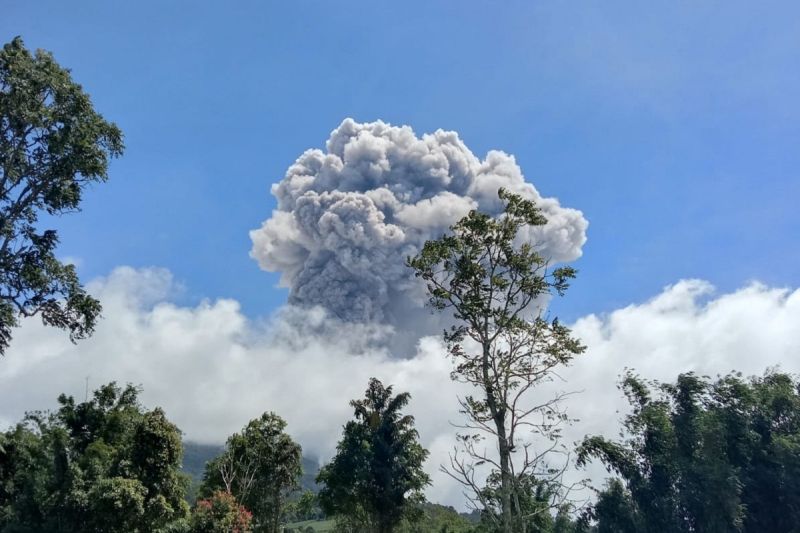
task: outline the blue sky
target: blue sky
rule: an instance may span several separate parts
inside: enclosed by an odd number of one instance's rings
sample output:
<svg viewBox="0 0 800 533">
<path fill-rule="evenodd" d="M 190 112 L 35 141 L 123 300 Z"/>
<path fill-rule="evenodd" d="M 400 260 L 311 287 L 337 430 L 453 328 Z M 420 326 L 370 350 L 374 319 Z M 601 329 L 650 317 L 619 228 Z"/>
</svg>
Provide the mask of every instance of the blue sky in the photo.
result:
<svg viewBox="0 0 800 533">
<path fill-rule="evenodd" d="M 400 357 L 385 346 L 361 352 L 356 345 L 372 330 L 362 324 L 329 324 L 317 315 L 286 307 L 266 328 L 260 319 L 279 309 L 289 294 L 250 257 L 250 230 L 260 227 L 276 205 L 269 188 L 307 148 L 320 148 L 345 117 L 410 125 L 419 136 L 439 128 L 457 131 L 469 149 L 482 159 L 493 148 L 513 154 L 526 177 L 544 195 L 583 212 L 590 225 L 574 288 L 554 306 L 588 350 L 564 375 L 570 389 L 583 391 L 566 408 L 580 422 L 564 437 L 569 443 L 587 434 L 618 435 L 618 417 L 626 405 L 614 384 L 623 368 L 633 368 L 650 378 L 672 381 L 682 370 L 711 375 L 733 369 L 756 375 L 772 364 L 800 374 L 800 263 L 798 199 L 800 195 L 800 2 L 658 2 L 430 1 L 378 2 L 102 0 L 73 2 L 4 0 L 0 14 L 0 40 L 21 35 L 29 48 L 49 49 L 93 97 L 96 108 L 125 131 L 127 151 L 111 168 L 109 181 L 86 194 L 82 212 L 52 222 L 62 235 L 61 255 L 80 259 L 79 270 L 91 289 L 104 305 L 104 318 L 92 338 L 72 346 L 64 333 L 28 320 L 18 330 L 0 369 L 0 428 L 20 418 L 25 410 L 50 408 L 59 391 L 82 396 L 88 375 L 92 385 L 112 381 L 142 384 L 145 405 L 162 405 L 190 440 L 218 443 L 266 409 L 282 414 L 307 454 L 328 460 L 350 411 L 349 402 L 373 375 L 414 396 L 408 411 L 416 417 L 423 445 L 431 450 L 429 499 L 462 507 L 461 487 L 438 471 L 454 445 L 451 422 L 466 391 L 448 379 L 452 368 L 436 338 L 421 330 L 413 357 Z M 412 311 L 408 324 L 431 324 Z"/>
<path fill-rule="evenodd" d="M 126 135 L 127 153 L 112 165 L 110 181 L 87 194 L 83 213 L 58 220 L 63 255 L 81 258 L 80 271 L 85 280 L 108 273 L 117 265 L 167 267 L 188 288 L 182 298 L 188 303 L 202 298 L 235 297 L 249 316 L 265 315 L 285 301 L 286 292 L 275 288 L 277 275 L 262 272 L 249 256 L 249 232 L 270 215 L 274 202 L 268 188 L 305 149 L 320 146 L 344 117 L 411 125 L 419 135 L 439 128 L 456 130 L 477 156 L 498 148 L 515 155 L 527 178 L 543 193 L 584 212 L 590 226 L 577 282 L 557 310 L 565 319 L 606 311 L 649 298 L 680 278 L 699 277 L 729 291 L 757 278 L 772 286 L 799 286 L 798 268 L 800 133 L 800 5 L 788 2 L 616 2 L 556 3 L 534 2 L 210 2 L 6 1 L 0 23 L 2 41 L 21 34 L 28 47 L 50 49 L 92 96 L 98 110 L 121 126 Z"/>
</svg>

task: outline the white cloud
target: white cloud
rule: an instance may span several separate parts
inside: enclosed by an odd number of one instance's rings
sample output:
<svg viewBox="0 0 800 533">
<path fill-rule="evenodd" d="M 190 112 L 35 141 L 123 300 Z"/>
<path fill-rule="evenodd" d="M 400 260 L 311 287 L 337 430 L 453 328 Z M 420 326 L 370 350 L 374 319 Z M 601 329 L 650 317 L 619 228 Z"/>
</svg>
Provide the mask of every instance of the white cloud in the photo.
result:
<svg viewBox="0 0 800 533">
<path fill-rule="evenodd" d="M 418 416 L 418 428 L 427 443 L 449 433 L 448 420 L 456 414 L 455 384 L 449 381 L 449 365 L 436 338 L 422 339 L 415 357 L 407 359 L 391 358 L 384 349 L 363 347 L 362 338 L 378 336 L 381 332 L 359 324 L 332 323 L 321 309 L 285 308 L 265 323 L 249 321 L 241 312 L 237 301 L 223 299 L 190 307 L 177 306 L 168 300 L 181 289 L 167 270 L 119 268 L 105 278 L 91 283 L 88 289 L 104 303 L 104 317 L 93 337 L 74 346 L 68 342 L 63 332 L 44 327 L 32 319 L 16 331 L 12 347 L 0 364 L 0 387 L 3 399 L 0 409 L 0 421 L 7 425 L 21 418 L 25 410 L 53 408 L 58 394 L 65 392 L 83 400 L 86 376 L 92 388 L 113 380 L 143 385 L 143 402 L 149 406 L 161 405 L 189 439 L 218 443 L 264 411 L 276 411 L 288 421 L 290 433 L 302 444 L 306 453 L 326 460 L 332 455 L 344 423 L 353 415 L 348 401 L 362 396 L 369 378 L 375 376 L 399 390 L 412 392 L 411 410 Z M 439 485 L 432 494 L 445 500 L 448 496 Z"/>
<path fill-rule="evenodd" d="M 625 409 L 622 394 L 614 388 L 614 382 L 627 366 L 645 377 L 665 381 L 673 381 L 679 373 L 691 371 L 712 377 L 736 370 L 748 375 L 760 375 L 769 367 L 776 366 L 787 372 L 800 372 L 800 336 L 796 327 L 800 322 L 800 290 L 773 288 L 754 283 L 731 293 L 716 295 L 711 284 L 700 280 L 683 280 L 667 288 L 649 301 L 616 310 L 604 316 L 591 315 L 582 318 L 574 324 L 573 330 L 590 349 L 565 375 L 571 387 L 585 391 L 572 400 L 572 410 L 583 420 L 572 432 L 581 436 L 586 433 L 608 432 L 615 417 L 611 416 L 615 409 Z"/>
<path fill-rule="evenodd" d="M 161 405 L 190 439 L 218 442 L 262 412 L 271 409 L 287 419 L 290 431 L 309 453 L 325 459 L 331 456 L 343 424 L 353 415 L 347 401 L 361 396 L 369 377 L 375 376 L 413 395 L 408 411 L 415 415 L 422 440 L 432 453 L 427 467 L 435 482 L 428 495 L 432 500 L 461 505 L 460 488 L 437 470 L 452 447 L 454 430 L 449 422 L 458 418 L 456 396 L 460 386 L 449 381 L 450 365 L 437 338 L 423 337 L 414 357 L 398 360 L 379 348 L 352 348 L 353 340 L 381 332 L 338 323 L 319 338 L 313 334 L 326 319 L 324 311 L 285 309 L 264 324 L 246 319 L 236 301 L 224 299 L 184 308 L 168 301 L 180 289 L 167 270 L 155 269 L 136 270 L 124 267 L 91 284 L 91 290 L 104 302 L 104 317 L 94 337 L 73 347 L 61 333 L 28 320 L 16 333 L 11 349 L 0 363 L 0 422 L 19 420 L 24 410 L 50 408 L 61 391 L 83 398 L 86 375 L 92 388 L 111 380 L 142 384 L 144 402 L 150 406 Z M 620 309 L 603 316 L 591 315 L 578 320 L 573 329 L 590 348 L 565 374 L 566 382 L 558 387 L 585 391 L 570 401 L 570 413 L 582 420 L 567 432 L 569 440 L 600 432 L 613 436 L 617 431 L 618 410 L 626 407 L 614 383 L 624 367 L 631 367 L 648 377 L 671 380 L 682 370 L 713 374 L 736 369 L 749 374 L 760 374 L 767 366 L 780 365 L 787 371 L 800 371 L 797 355 L 800 351 L 800 292 L 753 284 L 731 293 L 714 296 L 710 284 L 692 279 L 668 287 L 652 300 Z M 299 312 L 310 323 L 309 330 L 297 330 L 298 316 Z"/>
</svg>

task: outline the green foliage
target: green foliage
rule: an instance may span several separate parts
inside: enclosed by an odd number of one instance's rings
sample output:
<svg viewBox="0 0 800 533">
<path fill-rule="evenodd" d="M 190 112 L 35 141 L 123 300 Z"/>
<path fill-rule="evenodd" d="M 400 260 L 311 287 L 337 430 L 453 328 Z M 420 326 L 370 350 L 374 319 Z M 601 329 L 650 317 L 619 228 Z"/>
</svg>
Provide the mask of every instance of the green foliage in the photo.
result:
<svg viewBox="0 0 800 533">
<path fill-rule="evenodd" d="M 285 508 L 287 494 L 295 489 L 302 472 L 302 448 L 285 433 L 286 422 L 274 413 L 265 413 L 260 417 L 251 421 L 242 431 L 229 437 L 224 452 L 208 464 L 200 492 L 200 496 L 209 496 L 220 489 L 233 494 L 237 500 L 253 513 L 255 531 L 278 533 Z"/>
<path fill-rule="evenodd" d="M 92 509 L 90 521 L 92 529 L 100 531 L 113 531 L 122 533 L 130 531 L 136 531 L 139 525 L 145 522 L 146 504 L 148 493 L 147 489 L 139 480 L 120 477 L 112 477 L 99 479 L 89 490 L 87 500 L 91 503 Z M 109 517 L 115 517 L 110 522 Z"/>
<path fill-rule="evenodd" d="M 144 411 L 138 403 L 136 389 L 130 386 L 122 389 L 112 383 L 99 388 L 88 402 L 78 403 L 71 397 L 59 396 L 60 409 L 55 413 L 31 413 L 17 426 L 3 434 L 0 455 L 0 532 L 58 531 L 63 532 L 101 531 L 106 532 L 145 532 L 160 531 L 186 518 L 189 509 L 183 498 L 188 481 L 179 473 L 181 458 L 180 432 L 159 409 Z"/>
<path fill-rule="evenodd" d="M 183 447 L 184 453 L 182 471 L 190 477 L 192 482 L 186 497 L 190 504 L 194 504 L 208 463 L 212 461 L 224 452 L 225 448 L 224 444 L 202 444 L 190 441 L 183 441 Z M 318 461 L 311 457 L 303 456 L 301 462 L 303 473 L 299 480 L 299 492 L 294 492 L 288 496 L 288 504 L 291 505 L 295 499 L 300 497 L 307 492 L 317 493 L 319 488 L 315 481 L 319 468 Z M 316 512 L 322 513 L 317 507 Z M 290 508 L 287 512 L 291 512 Z"/>
<path fill-rule="evenodd" d="M 417 504 L 422 501 L 422 489 L 430 482 L 422 467 L 428 453 L 419 443 L 412 416 L 402 415 L 401 410 L 410 400 L 409 393 L 392 394 L 392 386 L 386 387 L 374 377 L 369 383 L 364 399 L 351 401 L 356 419 L 345 424 L 343 436 L 337 447 L 337 453 L 331 463 L 322 468 L 317 480 L 324 485 L 319 494 L 320 504 L 328 516 L 337 517 L 341 530 L 370 531 L 385 533 L 394 531 L 404 518 L 414 521 Z"/>
<path fill-rule="evenodd" d="M 317 520 L 323 518 L 324 514 L 321 509 L 317 495 L 312 490 L 305 490 L 287 503 L 284 513 L 286 521 L 291 522 L 302 522 L 312 520 Z"/>
<path fill-rule="evenodd" d="M 476 531 L 475 525 L 451 507 L 425 502 L 420 505 L 417 519 L 414 521 L 404 521 L 398 529 L 398 533 L 472 533 Z"/>
<path fill-rule="evenodd" d="M 217 491 L 209 498 L 199 500 L 192 512 L 190 523 L 190 533 L 248 533 L 252 531 L 252 514 L 243 506 L 238 504 L 234 496 L 228 492 Z"/>
<path fill-rule="evenodd" d="M 600 531 L 657 531 L 666 533 L 698 531 L 795 532 L 800 519 L 800 395 L 797 381 L 787 374 L 769 373 L 761 378 L 742 379 L 739 375 L 728 375 L 713 382 L 690 373 L 679 376 L 675 384 L 648 383 L 629 373 L 621 383 L 633 409 L 624 422 L 629 438 L 620 442 L 609 441 L 601 437 L 588 437 L 580 447 L 579 461 L 599 459 L 622 480 L 613 481 L 601 492 L 591 514 Z"/>
<path fill-rule="evenodd" d="M 565 505 L 559 509 L 552 521 L 552 525 L 547 531 L 554 533 L 583 533 L 585 530 L 585 524 L 579 519 L 573 518 L 570 506 Z"/>
<path fill-rule="evenodd" d="M 69 330 L 71 340 L 81 339 L 92 333 L 101 309 L 99 302 L 84 292 L 72 265 L 61 263 L 54 254 L 58 239 L 57 231 L 37 229 L 39 214 L 58 215 L 79 210 L 83 189 L 93 183 L 106 181 L 109 159 L 120 155 L 123 150 L 122 135 L 117 126 L 104 120 L 93 108 L 88 95 L 71 78 L 69 71 L 59 66 L 50 54 L 41 50 L 31 55 L 18 36 L 0 50 L 0 355 L 5 351 L 20 317 L 39 315 L 45 324 Z"/>
<path fill-rule="evenodd" d="M 632 501 L 630 493 L 618 479 L 610 480 L 605 489 L 598 493 L 597 500 L 589 514 L 598 520 L 597 533 L 635 533 L 643 530 L 643 525 Z"/>
<path fill-rule="evenodd" d="M 539 302 L 551 294 L 563 295 L 576 271 L 567 265 L 549 270 L 548 259 L 540 255 L 531 242 L 519 242 L 522 228 L 546 224 L 546 219 L 532 201 L 500 189 L 499 198 L 506 203 L 504 213 L 496 218 L 474 210 L 451 228 L 451 234 L 426 242 L 421 252 L 406 262 L 426 284 L 430 304 L 435 310 L 451 312 L 456 324 L 443 335 L 455 364 L 451 378 L 471 384 L 481 390 L 478 397 L 468 396 L 461 400 L 462 411 L 469 420 L 462 435 L 463 456 L 453 455 L 448 472 L 475 494 L 473 504 L 486 509 L 489 505 L 477 483 L 476 466 L 490 465 L 499 476 L 499 519 L 503 531 L 513 531 L 525 518 L 512 514 L 522 512 L 520 507 L 513 508 L 512 499 L 521 497 L 526 488 L 516 483 L 530 475 L 547 481 L 552 489 L 562 470 L 547 465 L 547 454 L 533 449 L 534 444 L 519 434 L 531 432 L 547 443 L 545 450 L 560 439 L 560 425 L 569 420 L 559 408 L 561 395 L 532 408 L 524 400 L 526 393 L 552 379 L 557 368 L 568 363 L 585 349 L 557 319 L 549 320 L 542 316 Z M 499 461 L 476 443 L 488 435 L 497 443 Z M 515 451 L 522 458 L 517 466 L 513 464 Z M 557 506 L 562 493 L 549 506 Z"/>
<path fill-rule="evenodd" d="M 560 485 L 544 480 L 540 480 L 530 475 L 517 475 L 515 481 L 511 504 L 512 508 L 513 530 L 530 533 L 551 532 L 555 526 L 555 520 L 551 512 L 552 508 L 553 492 L 560 490 Z M 495 471 L 488 478 L 480 497 L 485 506 L 481 513 L 481 521 L 482 529 L 486 531 L 495 531 L 502 522 L 501 518 L 502 508 L 502 494 L 501 479 L 499 473 Z"/>
<path fill-rule="evenodd" d="M 540 480 L 532 476 L 516 476 L 512 498 L 512 530 L 528 533 L 580 533 L 579 524 L 573 516 L 573 507 L 568 502 L 556 507 L 552 504 L 554 493 L 561 490 L 560 485 L 547 480 Z M 501 520 L 502 506 L 501 480 L 498 472 L 493 472 L 489 477 L 480 498 L 485 504 L 485 508 L 480 511 L 480 521 L 475 533 L 492 533 L 502 531 L 505 526 Z"/>
<path fill-rule="evenodd" d="M 201 444 L 190 441 L 183 441 L 183 448 L 184 452 L 182 464 L 182 470 L 191 480 L 189 489 L 187 493 L 187 500 L 192 506 L 197 498 L 197 494 L 208 462 L 220 455 L 224 450 L 224 446 L 220 445 Z"/>
</svg>

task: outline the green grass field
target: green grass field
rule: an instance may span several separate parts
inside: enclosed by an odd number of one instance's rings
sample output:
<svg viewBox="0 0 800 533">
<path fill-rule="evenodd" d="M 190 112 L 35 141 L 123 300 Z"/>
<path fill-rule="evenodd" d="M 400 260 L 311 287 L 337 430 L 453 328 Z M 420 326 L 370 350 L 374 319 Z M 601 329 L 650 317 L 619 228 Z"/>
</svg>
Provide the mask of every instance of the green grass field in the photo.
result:
<svg viewBox="0 0 800 533">
<path fill-rule="evenodd" d="M 333 531 L 335 522 L 332 520 L 312 520 L 310 521 L 296 522 L 284 525 L 287 530 L 301 530 L 310 526 L 316 532 L 329 532 Z"/>
</svg>

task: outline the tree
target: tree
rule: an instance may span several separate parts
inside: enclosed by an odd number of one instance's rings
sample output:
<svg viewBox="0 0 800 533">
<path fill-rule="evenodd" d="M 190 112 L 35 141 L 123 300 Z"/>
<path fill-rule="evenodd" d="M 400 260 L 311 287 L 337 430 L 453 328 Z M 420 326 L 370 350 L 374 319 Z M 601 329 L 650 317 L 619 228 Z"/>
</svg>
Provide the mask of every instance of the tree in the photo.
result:
<svg viewBox="0 0 800 533">
<path fill-rule="evenodd" d="M 431 482 L 422 467 L 428 453 L 419 443 L 412 416 L 402 414 L 400 410 L 408 404 L 411 396 L 407 393 L 393 394 L 392 386 L 384 387 L 379 380 L 371 378 L 364 399 L 351 401 L 355 418 L 345 425 L 342 439 L 337 446 L 337 454 L 330 463 L 321 469 L 317 481 L 325 485 L 319 492 L 320 505 L 327 515 L 337 517 L 340 521 L 356 525 L 359 531 L 390 533 L 422 502 L 422 489 Z"/>
<path fill-rule="evenodd" d="M 163 410 L 157 408 L 152 411 L 145 413 L 133 433 L 130 443 L 127 462 L 120 469 L 121 473 L 140 481 L 146 490 L 145 522 L 149 524 L 167 524 L 176 518 L 185 516 L 187 504 L 184 499 L 188 488 L 188 478 L 179 471 L 182 461 L 182 451 L 181 433 L 175 425 L 168 421 Z"/>
<path fill-rule="evenodd" d="M 597 523 L 597 533 L 636 533 L 645 530 L 636 512 L 629 492 L 618 479 L 612 479 L 607 484 L 604 490 L 600 491 L 597 496 L 597 500 L 587 514 L 589 519 L 594 519 Z"/>
<path fill-rule="evenodd" d="M 625 441 L 611 441 L 601 437 L 586 437 L 579 451 L 579 463 L 597 458 L 619 477 L 602 490 L 590 514 L 601 531 L 649 531 L 663 533 L 702 531 L 783 532 L 796 531 L 800 518 L 800 383 L 789 375 L 772 372 L 760 378 L 744 379 L 735 373 L 712 381 L 690 373 L 680 375 L 674 384 L 649 383 L 631 373 L 621 383 L 633 410 L 624 420 Z"/>
<path fill-rule="evenodd" d="M 426 242 L 421 252 L 406 262 L 427 285 L 430 305 L 436 310 L 451 312 L 456 323 L 443 337 L 455 362 L 452 379 L 473 385 L 480 390 L 480 396 L 459 399 L 467 420 L 460 438 L 463 448 L 452 453 L 450 466 L 442 469 L 470 489 L 473 507 L 488 509 L 477 467 L 487 464 L 499 475 L 497 524 L 503 532 L 523 531 L 531 516 L 523 516 L 521 506 L 513 501 L 526 489 L 518 484 L 531 476 L 554 487 L 560 480 L 565 466 L 553 468 L 547 459 L 555 453 L 568 453 L 559 443 L 560 425 L 569 420 L 559 407 L 565 393 L 531 406 L 526 393 L 555 378 L 558 367 L 569 364 L 584 348 L 557 319 L 548 320 L 542 310 L 543 300 L 554 293 L 563 295 L 576 271 L 567 266 L 550 269 L 548 260 L 540 255 L 531 242 L 518 243 L 521 228 L 546 224 L 546 219 L 532 201 L 500 189 L 499 198 L 506 203 L 504 213 L 496 218 L 474 210 L 451 228 L 451 234 Z M 488 435 L 495 441 L 497 455 L 489 454 L 476 444 Z M 555 498 L 550 507 L 562 506 L 567 490 L 551 491 Z M 529 431 L 541 438 L 544 447 L 538 448 L 520 433 Z"/>
<path fill-rule="evenodd" d="M 244 506 L 238 504 L 233 495 L 224 491 L 217 491 L 208 498 L 199 500 L 193 510 L 190 522 L 190 533 L 248 533 L 252 531 L 251 525 L 252 515 Z"/>
<path fill-rule="evenodd" d="M 57 259 L 55 249 L 59 239 L 55 229 L 40 230 L 37 225 L 40 214 L 59 215 L 79 210 L 83 190 L 91 184 L 106 181 L 109 158 L 120 156 L 123 150 L 122 134 L 115 124 L 107 122 L 94 110 L 89 97 L 72 79 L 68 70 L 60 67 L 49 53 L 41 50 L 31 55 L 18 36 L 0 51 L 0 355 L 9 346 L 12 329 L 18 325 L 19 318 L 39 315 L 45 324 L 67 330 L 72 341 L 86 337 L 92 333 L 101 309 L 99 302 L 87 294 L 79 281 L 74 267 Z"/>
<path fill-rule="evenodd" d="M 323 517 L 322 511 L 319 505 L 317 496 L 312 490 L 305 490 L 287 503 L 284 515 L 287 522 L 299 522 L 319 519 Z"/>
<path fill-rule="evenodd" d="M 200 495 L 209 495 L 221 489 L 230 493 L 253 514 L 254 530 L 275 533 L 279 531 L 287 494 L 296 488 L 298 480 L 302 473 L 302 449 L 285 431 L 286 422 L 274 413 L 264 413 L 262 416 L 249 422 L 242 431 L 229 437 L 224 451 L 219 457 L 208 463 L 200 491 Z"/>
<path fill-rule="evenodd" d="M 180 472 L 182 450 L 179 430 L 168 420 L 160 409 L 145 412 L 137 402 L 138 390 L 130 386 L 123 389 L 112 383 L 99 388 L 88 402 L 76 403 L 74 398 L 61 395 L 58 400 L 61 406 L 56 413 L 29 413 L 21 423 L 3 435 L 0 453 L 0 531 L 19 532 L 50 531 L 68 532 L 99 531 L 112 533 L 160 531 L 186 519 L 189 510 L 184 498 L 188 482 Z"/>
</svg>

